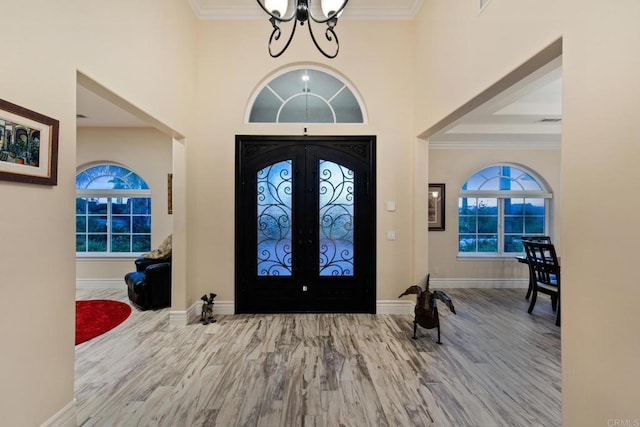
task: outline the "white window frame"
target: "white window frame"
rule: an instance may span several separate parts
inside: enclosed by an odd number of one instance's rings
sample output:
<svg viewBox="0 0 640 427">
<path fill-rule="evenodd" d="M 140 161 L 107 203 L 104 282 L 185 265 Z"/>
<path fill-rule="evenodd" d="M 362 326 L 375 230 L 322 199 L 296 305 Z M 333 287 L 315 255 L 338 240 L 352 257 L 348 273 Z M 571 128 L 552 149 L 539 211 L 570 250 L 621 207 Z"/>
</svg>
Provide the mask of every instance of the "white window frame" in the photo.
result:
<svg viewBox="0 0 640 427">
<path fill-rule="evenodd" d="M 73 203 L 79 198 L 108 199 L 108 205 L 106 214 L 107 218 L 106 228 L 107 244 L 108 251 L 104 252 L 76 252 L 76 258 L 82 259 L 103 258 L 135 258 L 146 252 L 111 252 L 111 239 L 112 235 L 111 226 L 112 211 L 111 206 L 111 199 L 124 198 L 148 198 L 152 203 L 152 195 L 150 189 L 76 189 L 76 196 Z M 77 171 L 77 175 L 95 166 L 110 165 L 121 167 L 126 169 L 137 176 L 143 178 L 129 167 L 107 162 L 90 165 Z M 89 213 L 84 213 L 87 218 Z M 131 212 L 129 216 L 135 216 Z M 152 213 L 148 214 L 152 219 Z M 130 235 L 136 234 L 131 231 Z M 75 214 L 76 218 L 79 215 Z"/>
<path fill-rule="evenodd" d="M 457 257 L 474 259 L 483 258 L 512 258 L 521 254 L 524 252 L 503 252 L 504 242 L 505 238 L 504 233 L 504 199 L 515 198 L 530 198 L 544 199 L 544 208 L 545 210 L 544 221 L 545 226 L 544 235 L 550 235 L 551 203 L 553 195 L 547 188 L 544 180 L 530 169 L 521 165 L 505 163 L 494 163 L 478 170 L 467 177 L 466 182 L 477 173 L 485 169 L 492 167 L 513 167 L 523 171 L 533 178 L 543 190 L 539 191 L 494 190 L 460 190 L 458 194 L 458 201 L 462 198 L 493 198 L 497 199 L 497 234 L 498 240 L 497 244 L 498 252 L 459 252 L 459 238 L 460 234 L 459 229 L 460 219 L 459 210 L 456 208 L 458 229 L 456 232 L 456 245 L 458 246 Z"/>
</svg>

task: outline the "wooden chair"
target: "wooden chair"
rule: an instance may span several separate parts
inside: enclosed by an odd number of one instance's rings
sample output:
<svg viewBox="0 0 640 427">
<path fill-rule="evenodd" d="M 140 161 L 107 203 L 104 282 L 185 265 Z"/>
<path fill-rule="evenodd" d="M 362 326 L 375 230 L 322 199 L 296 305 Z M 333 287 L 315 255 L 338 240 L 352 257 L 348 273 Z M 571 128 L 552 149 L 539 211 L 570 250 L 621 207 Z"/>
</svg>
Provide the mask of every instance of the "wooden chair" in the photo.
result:
<svg viewBox="0 0 640 427">
<path fill-rule="evenodd" d="M 561 311 L 560 306 L 561 280 L 560 267 L 554 245 L 549 243 L 533 242 L 535 241 L 522 241 L 527 255 L 527 261 L 530 269 L 530 273 L 533 283 L 532 295 L 528 313 L 532 313 L 537 300 L 537 296 L 539 292 L 550 295 L 553 309 L 557 313 L 556 318 L 556 325 L 560 327 Z"/>
<path fill-rule="evenodd" d="M 532 241 L 542 243 L 551 243 L 551 239 L 550 236 L 534 235 L 527 236 L 526 235 L 521 238 L 522 241 Z M 526 294 L 525 299 L 529 299 L 531 295 L 533 288 L 533 279 L 531 275 L 531 270 L 529 269 L 530 274 L 529 281 L 528 289 Z M 524 257 L 517 257 L 518 261 L 523 263 L 527 263 L 526 258 L 526 252 Z"/>
</svg>

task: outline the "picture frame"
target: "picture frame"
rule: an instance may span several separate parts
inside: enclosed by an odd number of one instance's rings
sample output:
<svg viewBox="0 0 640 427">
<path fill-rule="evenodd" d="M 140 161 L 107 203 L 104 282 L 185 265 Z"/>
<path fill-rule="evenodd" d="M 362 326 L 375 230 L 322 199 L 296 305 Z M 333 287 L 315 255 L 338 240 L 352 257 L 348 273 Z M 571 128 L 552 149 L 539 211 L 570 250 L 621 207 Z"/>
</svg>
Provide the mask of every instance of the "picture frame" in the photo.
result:
<svg viewBox="0 0 640 427">
<path fill-rule="evenodd" d="M 428 231 L 445 231 L 445 183 L 429 183 L 428 188 Z"/>
<path fill-rule="evenodd" d="M 169 215 L 173 214 L 173 182 L 173 175 L 174 174 L 171 173 L 167 174 L 167 185 L 168 203 L 168 207 L 167 212 Z"/>
<path fill-rule="evenodd" d="M 0 180 L 52 186 L 57 185 L 59 121 L 10 102 L 0 99 Z"/>
</svg>

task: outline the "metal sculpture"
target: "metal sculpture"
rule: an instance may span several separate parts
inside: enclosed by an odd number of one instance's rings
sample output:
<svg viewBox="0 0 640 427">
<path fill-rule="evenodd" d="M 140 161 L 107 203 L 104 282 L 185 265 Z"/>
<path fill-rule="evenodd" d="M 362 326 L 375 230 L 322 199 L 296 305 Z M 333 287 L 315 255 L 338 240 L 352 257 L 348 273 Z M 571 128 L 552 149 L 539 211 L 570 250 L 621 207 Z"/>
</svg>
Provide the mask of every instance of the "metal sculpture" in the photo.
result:
<svg viewBox="0 0 640 427">
<path fill-rule="evenodd" d="M 436 290 L 432 292 L 429 289 L 429 283 L 430 275 L 428 275 L 424 292 L 420 286 L 415 285 L 408 288 L 398 298 L 411 294 L 417 294 L 417 301 L 414 312 L 414 322 L 413 339 L 417 339 L 417 326 L 419 325 L 426 329 L 430 329 L 437 328 L 437 344 L 442 344 L 440 339 L 441 335 L 439 317 L 437 303 L 438 299 L 445 303 L 454 314 L 456 314 L 452 301 L 446 293 Z"/>
<path fill-rule="evenodd" d="M 217 295 L 213 293 L 210 293 L 208 298 L 206 294 L 201 297 L 202 302 L 203 301 L 201 317 L 200 321 L 205 325 L 211 323 L 215 323 L 216 321 L 213 316 L 213 309 L 214 299 Z"/>
</svg>

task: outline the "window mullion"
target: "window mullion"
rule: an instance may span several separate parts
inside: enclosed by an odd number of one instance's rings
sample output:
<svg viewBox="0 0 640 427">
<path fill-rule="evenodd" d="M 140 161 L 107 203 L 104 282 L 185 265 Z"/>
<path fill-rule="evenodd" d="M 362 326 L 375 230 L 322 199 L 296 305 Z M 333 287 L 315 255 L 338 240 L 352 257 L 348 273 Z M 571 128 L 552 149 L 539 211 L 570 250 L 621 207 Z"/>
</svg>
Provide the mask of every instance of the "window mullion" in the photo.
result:
<svg viewBox="0 0 640 427">
<path fill-rule="evenodd" d="M 107 222 L 106 226 L 107 232 L 107 252 L 111 253 L 111 244 L 112 238 L 111 238 L 112 206 L 112 198 L 108 197 L 110 198 L 107 198 Z"/>
</svg>

